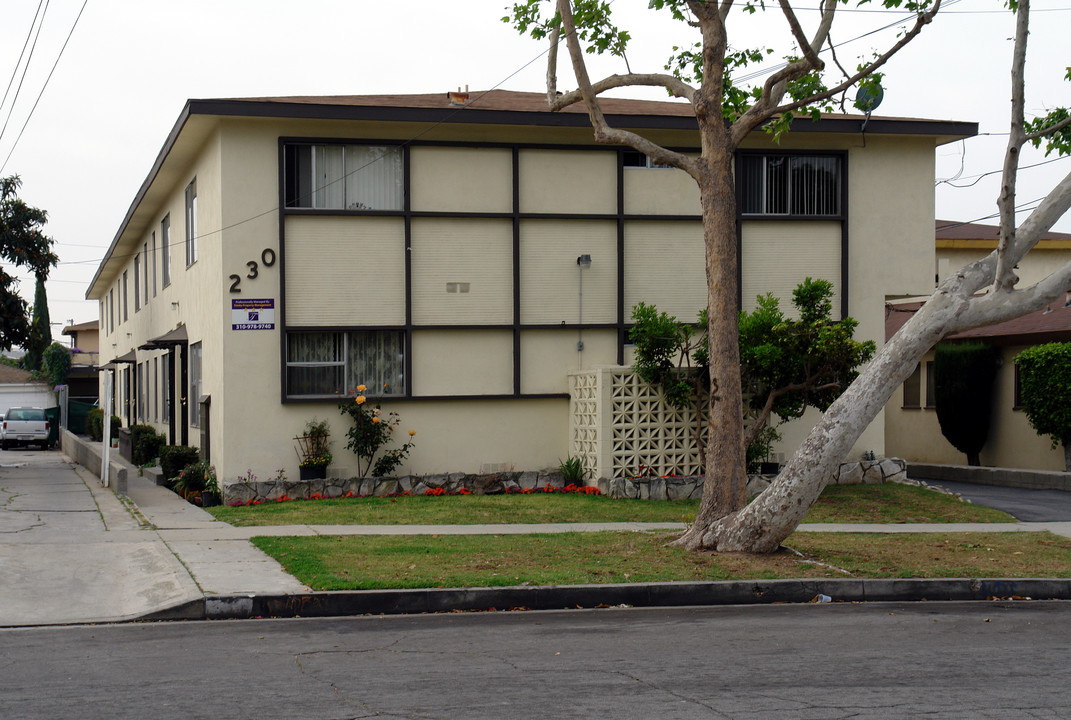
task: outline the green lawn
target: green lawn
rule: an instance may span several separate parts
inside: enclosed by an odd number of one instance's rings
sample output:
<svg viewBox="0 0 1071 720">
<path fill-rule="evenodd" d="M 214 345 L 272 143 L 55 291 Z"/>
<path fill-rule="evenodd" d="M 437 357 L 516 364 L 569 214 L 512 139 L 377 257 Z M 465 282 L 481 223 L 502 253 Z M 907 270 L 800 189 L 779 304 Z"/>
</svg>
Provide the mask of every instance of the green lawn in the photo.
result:
<svg viewBox="0 0 1071 720">
<path fill-rule="evenodd" d="M 597 496 L 535 493 L 530 495 L 484 495 L 386 498 L 360 498 L 272 503 L 246 507 L 215 507 L 208 510 L 218 519 L 236 526 L 278 525 L 401 524 L 463 524 L 602 522 L 691 522 L 699 501 L 666 501 L 618 500 Z M 884 484 L 828 487 L 803 522 L 879 522 L 883 523 L 1012 522 L 1011 516 L 999 511 L 962 502 L 951 496 L 908 485 Z"/>
<path fill-rule="evenodd" d="M 257 537 L 252 541 L 313 590 L 531 585 L 820 577 L 1071 577 L 1071 539 L 1044 533 L 855 534 L 797 532 L 784 543 L 804 556 L 785 550 L 769 555 L 685 551 L 665 545 L 672 536 L 661 533 L 597 533 L 538 535 L 457 536 L 453 535 L 377 536 Z"/>
</svg>

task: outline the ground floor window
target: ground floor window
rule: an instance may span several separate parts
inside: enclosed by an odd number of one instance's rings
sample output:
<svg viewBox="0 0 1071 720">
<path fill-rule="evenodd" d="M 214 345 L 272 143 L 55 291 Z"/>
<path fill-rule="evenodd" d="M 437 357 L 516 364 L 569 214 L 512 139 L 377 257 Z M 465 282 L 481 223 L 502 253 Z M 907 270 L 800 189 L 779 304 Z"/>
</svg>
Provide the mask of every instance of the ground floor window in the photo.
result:
<svg viewBox="0 0 1071 720">
<path fill-rule="evenodd" d="M 366 386 L 366 394 L 373 396 L 405 395 L 406 389 L 404 370 L 404 332 L 389 330 L 355 330 L 351 331 L 336 331 L 290 332 L 287 336 L 286 392 L 288 397 L 316 397 L 345 395 L 360 385 Z"/>
</svg>

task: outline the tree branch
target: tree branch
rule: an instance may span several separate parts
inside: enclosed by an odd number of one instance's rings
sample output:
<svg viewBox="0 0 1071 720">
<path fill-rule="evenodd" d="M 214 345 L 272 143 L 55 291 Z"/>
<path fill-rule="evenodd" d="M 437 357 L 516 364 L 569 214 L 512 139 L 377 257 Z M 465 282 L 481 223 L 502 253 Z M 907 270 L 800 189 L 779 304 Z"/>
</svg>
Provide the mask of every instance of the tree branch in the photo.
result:
<svg viewBox="0 0 1071 720">
<path fill-rule="evenodd" d="M 1034 133 L 1025 136 L 1025 141 L 1030 142 L 1042 138 L 1059 131 L 1071 124 L 1071 115 L 1069 117 L 1049 127 Z"/>
<path fill-rule="evenodd" d="M 692 100 L 696 89 L 671 75 L 661 74 L 651 74 L 630 73 L 622 75 L 614 74 L 590 85 L 595 96 L 614 88 L 632 86 L 643 86 L 664 87 L 676 97 Z M 554 112 L 585 100 L 582 91 L 578 89 L 552 98 L 548 94 L 548 102 Z"/>
<path fill-rule="evenodd" d="M 558 45 L 560 40 L 560 25 L 555 25 L 551 31 L 549 38 L 550 44 L 548 52 L 547 87 L 547 98 L 548 104 L 553 110 L 557 97 L 557 78 L 556 74 L 557 64 Z"/>
<path fill-rule="evenodd" d="M 1003 166 L 1001 192 L 997 201 L 1000 216 L 997 255 L 997 266 L 994 281 L 994 290 L 1011 290 L 1017 279 L 1013 270 L 1015 263 L 1009 263 L 1008 250 L 1015 238 L 1015 192 L 1020 152 L 1026 141 L 1024 122 L 1025 85 L 1024 74 L 1028 33 L 1029 0 L 1021 0 L 1016 13 L 1016 31 L 1011 71 L 1011 102 L 1012 106 L 1009 138 Z"/>
<path fill-rule="evenodd" d="M 608 124 L 601 110 L 595 89 L 590 80 L 577 34 L 570 0 L 558 0 L 557 4 L 574 71 L 579 85 L 579 92 L 587 106 L 590 120 L 594 129 L 595 138 L 597 142 L 632 146 L 658 163 L 671 165 L 687 172 L 698 181 L 699 177 L 698 163 L 686 155 L 668 150 L 635 133 L 614 128 Z"/>
</svg>

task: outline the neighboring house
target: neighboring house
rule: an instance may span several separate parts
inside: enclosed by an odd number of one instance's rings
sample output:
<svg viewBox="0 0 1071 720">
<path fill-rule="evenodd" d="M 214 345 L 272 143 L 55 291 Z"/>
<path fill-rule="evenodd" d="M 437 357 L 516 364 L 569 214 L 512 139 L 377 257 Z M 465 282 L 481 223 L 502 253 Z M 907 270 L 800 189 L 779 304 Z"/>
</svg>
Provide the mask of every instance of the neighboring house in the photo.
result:
<svg viewBox="0 0 1071 720">
<path fill-rule="evenodd" d="M 99 335 L 98 320 L 63 327 L 62 334 L 72 338 L 71 370 L 68 376 L 69 398 L 75 400 L 92 404 L 97 401 L 99 384 L 98 373 L 99 345 Z"/>
<path fill-rule="evenodd" d="M 999 236 L 999 226 L 974 223 L 963 223 L 936 219 L 936 279 L 938 283 L 954 271 L 989 254 L 996 249 Z M 1071 233 L 1048 232 L 1015 268 L 1020 280 L 1019 286 L 1031 286 L 1055 270 L 1071 261 Z"/>
<path fill-rule="evenodd" d="M 418 434 L 406 472 L 525 470 L 553 466 L 570 454 L 568 372 L 630 362 L 626 338 L 632 306 L 642 300 L 683 318 L 693 318 L 707 300 L 697 185 L 684 172 L 657 167 L 632 149 L 597 145 L 582 107 L 551 114 L 541 93 L 492 92 L 459 94 L 189 100 L 123 221 L 86 294 L 100 303 L 102 357 L 116 373 L 115 404 L 125 423 L 148 422 L 168 434 L 170 442 L 200 445 L 226 482 L 249 470 L 263 479 L 279 469 L 298 475 L 293 439 L 312 417 L 331 421 L 335 472 L 353 473 L 356 459 L 344 447 L 347 426 L 336 405 L 359 384 Z M 833 281 L 839 310 L 860 319 L 860 336 L 882 341 L 885 300 L 929 292 L 933 265 L 934 147 L 976 133 L 975 123 L 871 118 L 863 137 L 863 118 L 839 116 L 798 121 L 778 145 L 758 131 L 738 154 L 742 305 L 769 290 L 785 298 L 806 275 Z M 606 99 L 602 108 L 614 123 L 686 152 L 699 147 L 695 119 L 681 103 Z M 882 450 L 881 422 L 866 431 L 858 448 Z M 788 447 L 807 429 L 796 423 L 785 434 Z"/>
<path fill-rule="evenodd" d="M 33 381 L 30 372 L 4 364 L 0 362 L 0 413 L 5 414 L 10 407 L 34 407 L 47 408 L 56 406 L 55 394 L 50 389 L 47 384 Z"/>
<path fill-rule="evenodd" d="M 1061 303 L 1008 322 L 974 329 L 948 337 L 943 342 L 982 342 L 1000 348 L 1001 362 L 995 382 L 991 421 L 987 442 L 979 454 L 982 465 L 989 466 L 1063 471 L 1065 467 L 1062 447 L 1052 449 L 1050 438 L 1038 436 L 1021 409 L 1018 374 L 1013 358 L 1026 348 L 1041 343 L 1071 341 L 1071 303 Z M 886 453 L 918 462 L 966 465 L 966 456 L 954 448 L 941 433 L 934 400 L 934 352 L 930 350 L 898 392 L 886 406 Z M 915 302 L 890 305 L 886 336 L 891 337 L 922 304 Z"/>
</svg>

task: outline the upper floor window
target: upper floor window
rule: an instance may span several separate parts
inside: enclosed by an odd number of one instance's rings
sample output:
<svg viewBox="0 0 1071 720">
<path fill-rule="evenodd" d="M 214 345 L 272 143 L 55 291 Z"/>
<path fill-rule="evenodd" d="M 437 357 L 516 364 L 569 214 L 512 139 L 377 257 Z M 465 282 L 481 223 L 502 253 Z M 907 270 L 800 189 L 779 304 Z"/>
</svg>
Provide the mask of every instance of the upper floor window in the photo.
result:
<svg viewBox="0 0 1071 720">
<path fill-rule="evenodd" d="M 129 318 L 128 311 L 128 273 L 124 270 L 122 277 L 122 283 L 121 287 L 122 295 L 122 321 L 126 322 Z"/>
<path fill-rule="evenodd" d="M 737 182 L 741 197 L 740 212 L 744 214 L 805 216 L 837 216 L 841 214 L 840 203 L 842 182 L 841 157 L 827 156 L 744 154 L 740 160 Z"/>
<path fill-rule="evenodd" d="M 139 311 L 141 306 L 141 297 L 139 293 L 139 289 L 141 280 L 141 274 L 140 270 L 141 266 L 141 254 L 136 254 L 134 258 L 133 268 L 134 270 L 134 306 L 135 312 Z"/>
<path fill-rule="evenodd" d="M 287 336 L 286 390 L 288 397 L 344 395 L 362 384 L 366 387 L 365 394 L 372 396 L 405 395 L 404 360 L 404 335 L 401 331 L 368 330 L 343 332 L 290 332 Z"/>
<path fill-rule="evenodd" d="M 170 216 L 166 215 L 161 222 L 161 264 L 162 286 L 167 288 L 171 281 L 171 265 L 170 258 L 171 254 L 170 235 Z"/>
<path fill-rule="evenodd" d="M 157 292 L 157 273 L 156 250 L 156 234 L 154 231 L 151 235 L 151 257 L 152 279 L 152 296 L 155 297 Z"/>
<path fill-rule="evenodd" d="M 186 248 L 186 265 L 190 266 L 197 260 L 198 254 L 197 242 L 198 238 L 197 219 L 197 199 L 196 178 L 187 187 L 185 192 Z"/>
<path fill-rule="evenodd" d="M 672 169 L 672 165 L 657 163 L 645 154 L 638 151 L 627 150 L 623 152 L 623 163 L 624 167 L 634 167 L 652 169 Z"/>
<path fill-rule="evenodd" d="M 403 210 L 404 168 L 402 147 L 396 146 L 340 145 L 295 145 L 286 145 L 284 158 L 286 207 L 299 208 L 354 210 Z"/>
</svg>

